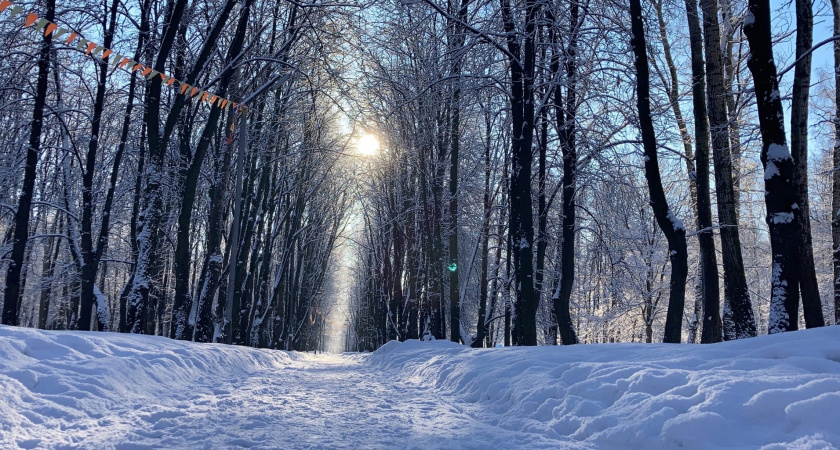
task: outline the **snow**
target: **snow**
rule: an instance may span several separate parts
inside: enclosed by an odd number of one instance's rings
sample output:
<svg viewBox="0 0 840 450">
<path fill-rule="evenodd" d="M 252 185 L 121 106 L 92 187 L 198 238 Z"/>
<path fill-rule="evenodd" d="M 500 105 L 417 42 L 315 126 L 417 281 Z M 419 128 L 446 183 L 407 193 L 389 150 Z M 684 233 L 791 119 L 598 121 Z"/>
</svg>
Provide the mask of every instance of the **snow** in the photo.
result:
<svg viewBox="0 0 840 450">
<path fill-rule="evenodd" d="M 781 144 L 772 143 L 768 145 L 767 156 L 768 160 L 777 161 L 782 161 L 792 159 L 792 158 L 787 145 Z"/>
<path fill-rule="evenodd" d="M 771 179 L 775 176 L 779 176 L 780 172 L 775 164 L 772 160 L 768 160 L 766 164 L 764 176 L 764 180 L 766 181 Z"/>
<path fill-rule="evenodd" d="M 770 214 L 770 223 L 779 224 L 784 224 L 793 222 L 794 216 L 793 212 L 778 212 Z"/>
<path fill-rule="evenodd" d="M 667 213 L 667 218 L 670 220 L 675 231 L 684 231 L 685 229 L 684 225 L 681 219 L 680 219 L 669 209 Z"/>
<path fill-rule="evenodd" d="M 840 441 L 836 419 L 840 414 L 840 326 L 801 331 L 711 345 L 609 344 L 556 347 L 471 349 L 446 341 L 390 343 L 372 354 L 316 355 L 174 341 L 159 337 L 83 332 L 51 332 L 0 326 L 0 431 L 0 448 L 239 448 L 705 448 L 834 448 Z"/>
</svg>

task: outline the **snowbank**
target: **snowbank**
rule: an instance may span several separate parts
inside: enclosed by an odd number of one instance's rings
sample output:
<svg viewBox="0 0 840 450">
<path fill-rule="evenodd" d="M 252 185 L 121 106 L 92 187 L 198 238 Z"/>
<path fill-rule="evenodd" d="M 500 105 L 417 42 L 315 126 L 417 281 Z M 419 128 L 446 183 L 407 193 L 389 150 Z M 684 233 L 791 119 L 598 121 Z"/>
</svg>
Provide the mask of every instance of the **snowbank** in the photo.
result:
<svg viewBox="0 0 840 450">
<path fill-rule="evenodd" d="M 0 326 L 0 448 L 350 448 L 472 448 L 575 448 L 598 449 L 651 448 L 835 448 L 840 441 L 840 326 L 706 346 L 623 344 L 475 350 L 445 341 L 390 343 L 372 354 L 314 355 L 174 341 L 165 338 L 109 333 L 55 332 Z"/>
<path fill-rule="evenodd" d="M 178 415 L 178 404 L 166 409 L 145 407 L 161 399 L 181 395 L 185 398 L 210 380 L 222 381 L 242 378 L 269 368 L 279 368 L 290 363 L 295 356 L 285 352 L 262 351 L 221 345 L 180 342 L 159 337 L 85 332 L 48 332 L 31 329 L 0 326 L 0 448 L 39 448 L 46 445 L 70 445 L 87 442 L 86 448 L 101 447 L 124 438 L 133 425 L 125 416 L 128 411 L 137 412 L 136 419 L 158 424 Z"/>
<path fill-rule="evenodd" d="M 481 421 L 489 422 L 505 429 L 543 434 L 558 441 L 602 448 L 672 448 L 833 448 L 840 444 L 840 327 L 830 327 L 712 345 L 610 344 L 563 347 L 514 348 L 474 350 L 443 341 L 390 343 L 371 355 L 367 362 L 380 370 L 397 371 L 400 376 L 435 389 L 455 401 L 465 403 L 464 411 Z"/>
</svg>

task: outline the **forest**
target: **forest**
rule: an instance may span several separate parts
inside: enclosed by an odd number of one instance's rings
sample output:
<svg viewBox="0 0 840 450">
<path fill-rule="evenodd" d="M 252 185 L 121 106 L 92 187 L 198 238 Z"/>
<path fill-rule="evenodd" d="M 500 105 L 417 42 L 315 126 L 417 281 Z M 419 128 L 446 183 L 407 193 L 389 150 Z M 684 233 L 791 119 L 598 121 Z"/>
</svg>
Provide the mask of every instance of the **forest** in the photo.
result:
<svg viewBox="0 0 840 450">
<path fill-rule="evenodd" d="M 296 0 L 83 0 L 79 3 L 3 0 L 0 4 L 0 125 L 0 272 L 3 324 L 54 330 L 93 330 L 166 336 L 174 339 L 301 351 L 373 351 L 391 340 L 446 339 L 474 347 L 553 345 L 614 342 L 712 343 L 840 323 L 840 81 L 840 2 L 745 0 L 368 0 L 300 2 Z"/>
</svg>

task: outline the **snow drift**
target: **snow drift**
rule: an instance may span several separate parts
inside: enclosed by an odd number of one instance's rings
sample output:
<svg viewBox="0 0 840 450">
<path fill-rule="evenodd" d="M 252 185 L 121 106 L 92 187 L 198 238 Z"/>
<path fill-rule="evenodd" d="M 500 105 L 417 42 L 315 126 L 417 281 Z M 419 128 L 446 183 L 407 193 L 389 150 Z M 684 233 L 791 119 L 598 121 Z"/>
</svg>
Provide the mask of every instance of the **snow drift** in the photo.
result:
<svg viewBox="0 0 840 450">
<path fill-rule="evenodd" d="M 638 344 L 606 344 L 563 347 L 507 348 L 475 350 L 447 342 L 389 343 L 370 357 L 369 363 L 425 385 L 468 405 L 464 412 L 505 429 L 539 433 L 562 442 L 576 442 L 602 448 L 660 448 L 664 447 L 715 448 L 832 448 L 840 443 L 840 327 L 831 327 L 710 345 Z"/>
<path fill-rule="evenodd" d="M 373 354 L 313 355 L 174 341 L 159 337 L 81 332 L 52 332 L 0 326 L 0 448 L 617 448 L 834 448 L 840 441 L 840 326 L 713 345 L 614 344 L 477 350 L 442 341 L 390 343 Z"/>
</svg>

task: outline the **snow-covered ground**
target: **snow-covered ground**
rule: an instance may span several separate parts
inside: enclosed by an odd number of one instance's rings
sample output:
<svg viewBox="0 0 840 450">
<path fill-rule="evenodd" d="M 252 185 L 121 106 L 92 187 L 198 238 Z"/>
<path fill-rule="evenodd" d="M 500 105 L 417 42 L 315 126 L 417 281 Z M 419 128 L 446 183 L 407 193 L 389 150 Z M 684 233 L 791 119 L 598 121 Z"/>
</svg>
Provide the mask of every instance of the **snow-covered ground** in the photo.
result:
<svg viewBox="0 0 840 450">
<path fill-rule="evenodd" d="M 311 355 L 172 341 L 160 337 L 78 332 L 50 332 L 0 326 L 0 448 L 531 448 L 832 448 L 840 445 L 840 326 L 708 346 L 623 344 L 475 350 L 445 342 L 391 343 L 371 355 Z"/>
</svg>

